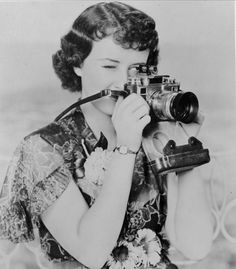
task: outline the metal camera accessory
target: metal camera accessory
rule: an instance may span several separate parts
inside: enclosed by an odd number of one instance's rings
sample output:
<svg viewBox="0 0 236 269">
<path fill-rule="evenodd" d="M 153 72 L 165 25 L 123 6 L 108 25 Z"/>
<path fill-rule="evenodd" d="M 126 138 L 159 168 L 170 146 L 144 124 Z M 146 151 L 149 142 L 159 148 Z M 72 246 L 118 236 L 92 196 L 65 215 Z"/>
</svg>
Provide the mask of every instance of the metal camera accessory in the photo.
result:
<svg viewBox="0 0 236 269">
<path fill-rule="evenodd" d="M 180 172 L 192 169 L 196 167 L 207 163 L 210 161 L 209 150 L 203 148 L 202 143 L 198 139 L 194 137 L 190 137 L 188 140 L 188 144 L 177 146 L 174 140 L 169 140 L 165 147 L 163 149 L 163 156 L 158 158 L 150 162 L 150 164 L 153 169 L 157 174 L 161 175 L 173 172 Z"/>
<path fill-rule="evenodd" d="M 136 65 L 131 65 L 128 71 L 128 80 L 125 86 L 125 90 L 127 94 L 136 93 L 142 96 L 146 100 L 149 105 L 151 109 L 151 113 L 160 121 L 179 121 L 185 123 L 189 123 L 193 122 L 196 117 L 198 113 L 199 105 L 198 100 L 196 96 L 193 92 L 185 92 L 180 89 L 180 83 L 178 83 L 168 75 L 157 75 L 157 66 L 153 66 L 142 64 L 134 64 Z"/>
<path fill-rule="evenodd" d="M 189 170 L 207 163 L 210 162 L 209 150 L 204 148 L 202 142 L 194 136 L 187 137 L 187 143 L 183 144 L 177 145 L 175 140 L 175 135 L 171 134 L 171 126 L 168 131 L 168 125 L 172 125 L 176 123 L 166 122 L 158 122 L 160 123 L 154 124 L 147 129 L 142 141 L 142 145 L 148 160 L 149 164 L 156 175 L 165 175 L 169 173 L 176 172 L 176 173 L 184 171 Z M 184 131 L 182 126 L 180 130 L 184 132 Z"/>
</svg>

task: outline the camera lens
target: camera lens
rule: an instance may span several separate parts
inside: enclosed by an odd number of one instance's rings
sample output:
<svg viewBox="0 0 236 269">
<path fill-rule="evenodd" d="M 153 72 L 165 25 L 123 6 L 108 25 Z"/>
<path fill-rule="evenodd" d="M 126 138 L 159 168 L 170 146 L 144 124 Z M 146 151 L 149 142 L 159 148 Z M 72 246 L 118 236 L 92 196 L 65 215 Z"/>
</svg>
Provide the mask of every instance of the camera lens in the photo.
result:
<svg viewBox="0 0 236 269">
<path fill-rule="evenodd" d="M 179 93 L 173 98 L 172 103 L 170 107 L 170 111 L 173 116 L 175 120 L 180 121 L 184 123 L 189 123 L 193 121 L 197 115 L 199 106 L 198 100 L 195 94 L 191 92 L 181 92 L 183 93 Z"/>
</svg>

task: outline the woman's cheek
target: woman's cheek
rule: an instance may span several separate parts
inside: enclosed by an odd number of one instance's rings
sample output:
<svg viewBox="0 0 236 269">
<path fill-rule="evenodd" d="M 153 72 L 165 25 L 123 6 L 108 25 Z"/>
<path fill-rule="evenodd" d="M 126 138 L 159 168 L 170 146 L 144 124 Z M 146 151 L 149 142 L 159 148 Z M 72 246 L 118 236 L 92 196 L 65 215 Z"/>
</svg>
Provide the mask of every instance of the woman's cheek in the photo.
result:
<svg viewBox="0 0 236 269">
<path fill-rule="evenodd" d="M 110 72 L 103 71 L 102 73 L 101 71 L 97 77 L 96 85 L 97 89 L 99 87 L 100 90 L 106 89 L 110 87 L 114 82 L 115 80 L 115 75 Z"/>
</svg>

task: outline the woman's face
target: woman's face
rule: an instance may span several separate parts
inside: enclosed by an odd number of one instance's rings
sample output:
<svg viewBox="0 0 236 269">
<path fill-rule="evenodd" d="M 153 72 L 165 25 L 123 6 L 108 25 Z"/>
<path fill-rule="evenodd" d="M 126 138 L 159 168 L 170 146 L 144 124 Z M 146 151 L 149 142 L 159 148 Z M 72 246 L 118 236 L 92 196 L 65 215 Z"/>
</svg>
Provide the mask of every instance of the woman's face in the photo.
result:
<svg viewBox="0 0 236 269">
<path fill-rule="evenodd" d="M 82 98 L 95 94 L 102 90 L 107 89 L 116 90 L 118 91 L 123 90 L 124 84 L 127 82 L 128 68 L 130 65 L 140 63 L 146 63 L 148 57 L 149 51 L 147 50 L 143 51 L 139 51 L 131 49 L 125 49 L 118 45 L 114 43 L 111 36 L 110 36 L 98 41 L 94 41 L 92 51 L 85 60 L 81 68 L 82 86 Z M 108 115 L 112 115 L 114 109 L 115 103 L 115 99 L 108 97 L 104 97 L 91 103 L 93 106 L 100 111 Z"/>
</svg>

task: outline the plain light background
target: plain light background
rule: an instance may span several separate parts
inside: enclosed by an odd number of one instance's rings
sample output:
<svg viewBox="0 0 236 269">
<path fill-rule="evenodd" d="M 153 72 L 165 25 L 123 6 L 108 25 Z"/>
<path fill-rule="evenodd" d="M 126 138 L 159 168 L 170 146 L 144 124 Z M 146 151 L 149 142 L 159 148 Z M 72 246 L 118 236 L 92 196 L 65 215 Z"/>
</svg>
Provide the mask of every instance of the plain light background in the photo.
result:
<svg viewBox="0 0 236 269">
<path fill-rule="evenodd" d="M 236 106 L 235 81 L 234 12 L 234 1 L 124 1 L 147 12 L 156 20 L 160 39 L 161 61 L 159 67 L 160 72 L 175 76 L 181 83 L 184 88 L 193 90 L 198 94 L 203 105 L 212 109 Z M 0 2 L 0 14 L 1 50 L 0 54 L 1 92 L 8 93 L 23 91 L 29 89 L 33 91 L 38 86 L 42 86 L 43 90 L 49 87 L 52 92 L 55 88 L 59 88 L 59 84 L 54 75 L 51 66 L 51 54 L 57 50 L 60 38 L 70 27 L 72 22 L 84 8 L 94 3 L 96 1 L 56 1 L 20 2 Z M 214 104 L 206 99 L 214 96 Z"/>
<path fill-rule="evenodd" d="M 4 175 L 8 161 L 19 141 L 28 133 L 45 125 L 51 121 L 66 107 L 77 100 L 77 95 L 61 89 L 60 82 L 54 73 L 51 61 L 51 55 L 59 49 L 61 36 L 69 30 L 75 18 L 88 6 L 97 1 L 22 1 L 14 2 L 0 2 L 0 122 L 1 126 L 0 139 L 0 151 L 1 177 Z M 181 83 L 182 89 L 193 91 L 197 94 L 200 104 L 200 109 L 204 111 L 208 120 L 209 136 L 219 138 L 221 142 L 216 144 L 215 150 L 232 150 L 231 141 L 234 135 L 234 125 L 236 101 L 235 80 L 235 40 L 234 1 L 123 1 L 144 11 L 153 17 L 156 21 L 160 39 L 160 57 L 159 70 L 160 74 L 169 74 Z"/>
<path fill-rule="evenodd" d="M 210 149 L 211 155 L 217 157 L 219 162 L 216 171 L 218 177 L 222 177 L 222 166 L 226 172 L 221 179 L 225 180 L 227 187 L 227 203 L 236 198 L 236 148 L 235 144 L 236 132 L 236 100 L 235 77 L 235 12 L 234 1 L 176 1 L 123 1 L 144 11 L 153 17 L 156 21 L 160 39 L 160 57 L 159 70 L 160 74 L 169 74 L 181 83 L 182 90 L 194 91 L 199 98 L 200 108 L 205 113 L 206 118 L 202 132 L 208 142 L 204 145 Z M 3 179 L 10 159 L 16 146 L 25 135 L 49 123 L 63 110 L 72 103 L 76 101 L 78 96 L 61 89 L 60 82 L 54 73 L 51 61 L 51 55 L 59 49 L 61 36 L 69 30 L 74 20 L 83 9 L 97 1 L 20 1 L 16 2 L 6 1 L 0 3 L 0 186 Z M 206 264 L 190 268 L 213 268 L 217 269 L 228 268 L 234 268 L 235 246 L 221 239 L 219 245 L 215 244 L 215 248 Z M 235 221 L 236 222 L 235 208 L 230 212 L 227 224 L 233 236 L 236 237 Z M 217 200 L 221 206 L 223 199 L 223 190 L 220 186 L 216 192 Z"/>
</svg>

